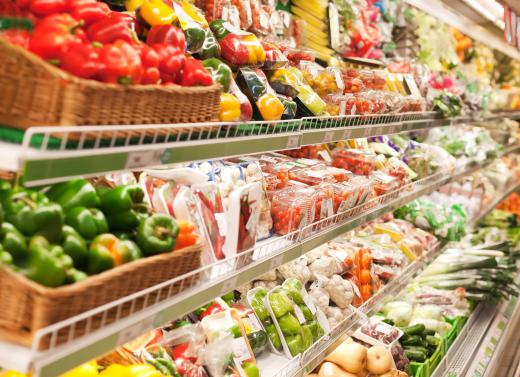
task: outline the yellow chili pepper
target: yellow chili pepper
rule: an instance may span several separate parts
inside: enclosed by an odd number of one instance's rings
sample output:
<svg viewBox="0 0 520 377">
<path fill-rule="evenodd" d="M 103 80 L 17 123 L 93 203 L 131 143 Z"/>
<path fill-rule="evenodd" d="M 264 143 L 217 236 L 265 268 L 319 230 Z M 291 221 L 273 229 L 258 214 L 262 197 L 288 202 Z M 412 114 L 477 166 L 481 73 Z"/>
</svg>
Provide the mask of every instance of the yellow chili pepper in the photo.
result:
<svg viewBox="0 0 520 377">
<path fill-rule="evenodd" d="M 239 119 L 241 114 L 240 107 L 240 103 L 237 97 L 232 94 L 228 93 L 221 93 L 220 100 L 220 112 L 219 117 L 221 121 L 235 121 Z"/>
<path fill-rule="evenodd" d="M 143 19 L 152 26 L 157 25 L 169 25 L 173 23 L 177 18 L 175 13 L 172 8 L 171 8 L 161 0 L 144 0 L 140 8 L 140 14 Z"/>
<path fill-rule="evenodd" d="M 97 367 L 97 363 L 94 361 L 91 362 L 83 364 L 76 368 L 71 370 L 64 374 L 60 376 L 62 377 L 94 377 L 99 375 Z"/>
<path fill-rule="evenodd" d="M 127 11 L 132 12 L 137 8 L 143 4 L 144 0 L 125 0 L 125 2 L 124 4 Z"/>
<path fill-rule="evenodd" d="M 261 115 L 264 120 L 279 120 L 281 117 L 285 109 L 282 103 L 274 94 L 270 93 L 266 93 L 257 100 L 256 104 Z"/>
</svg>

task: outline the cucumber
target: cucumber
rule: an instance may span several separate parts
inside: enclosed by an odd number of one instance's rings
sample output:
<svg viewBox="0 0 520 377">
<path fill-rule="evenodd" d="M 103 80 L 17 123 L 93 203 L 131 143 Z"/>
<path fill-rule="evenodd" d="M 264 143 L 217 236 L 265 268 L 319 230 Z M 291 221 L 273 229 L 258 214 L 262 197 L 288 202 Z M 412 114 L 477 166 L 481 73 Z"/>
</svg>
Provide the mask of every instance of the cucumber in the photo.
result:
<svg viewBox="0 0 520 377">
<path fill-rule="evenodd" d="M 434 346 L 437 347 L 440 343 L 440 339 L 434 336 L 428 335 L 426 337 L 426 341 L 428 345 Z"/>
<path fill-rule="evenodd" d="M 401 340 L 400 343 L 404 346 L 422 346 L 423 344 L 422 338 L 418 335 L 409 335 L 406 340 Z"/>
<path fill-rule="evenodd" d="M 409 335 L 419 335 L 425 331 L 425 325 L 423 324 L 416 324 L 416 325 L 405 327 L 400 329 L 402 330 L 404 334 Z"/>
<path fill-rule="evenodd" d="M 405 348 L 404 352 L 405 352 L 406 357 L 411 361 L 419 362 L 423 362 L 426 361 L 427 357 L 427 353 L 420 350 L 418 350 L 414 348 Z"/>
</svg>

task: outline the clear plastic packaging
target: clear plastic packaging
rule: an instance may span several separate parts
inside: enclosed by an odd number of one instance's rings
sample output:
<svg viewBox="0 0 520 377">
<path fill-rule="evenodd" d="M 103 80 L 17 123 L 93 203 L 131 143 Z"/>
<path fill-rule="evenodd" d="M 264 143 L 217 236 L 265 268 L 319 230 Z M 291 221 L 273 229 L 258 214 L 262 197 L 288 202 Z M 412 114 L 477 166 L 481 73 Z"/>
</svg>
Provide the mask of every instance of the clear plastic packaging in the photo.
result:
<svg viewBox="0 0 520 377">
<path fill-rule="evenodd" d="M 270 70 L 280 68 L 288 64 L 288 59 L 275 44 L 266 41 L 262 41 L 261 43 L 264 50 L 266 54 L 266 58 L 263 67 L 264 70 Z"/>
<path fill-rule="evenodd" d="M 271 202 L 271 211 L 273 222 L 273 228 L 276 233 L 283 235 L 304 227 L 312 223 L 315 217 L 315 209 L 316 193 L 315 189 L 308 187 L 301 187 L 293 186 L 272 193 Z"/>
<path fill-rule="evenodd" d="M 376 156 L 371 152 L 354 149 L 349 149 L 340 147 L 334 149 L 332 152 L 332 166 L 345 169 L 359 175 L 370 175 L 375 168 L 375 160 Z"/>
<path fill-rule="evenodd" d="M 371 174 L 371 178 L 374 183 L 374 189 L 377 195 L 381 196 L 394 191 L 401 187 L 398 179 L 387 174 L 381 171 L 376 171 Z"/>
</svg>

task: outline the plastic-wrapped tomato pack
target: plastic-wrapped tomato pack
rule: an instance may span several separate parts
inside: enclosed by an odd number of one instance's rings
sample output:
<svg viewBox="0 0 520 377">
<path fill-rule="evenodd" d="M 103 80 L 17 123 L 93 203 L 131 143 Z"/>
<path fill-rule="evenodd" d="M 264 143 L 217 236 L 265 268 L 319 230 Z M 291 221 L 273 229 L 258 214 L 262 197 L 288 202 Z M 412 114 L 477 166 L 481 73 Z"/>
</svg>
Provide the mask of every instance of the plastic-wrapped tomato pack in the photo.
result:
<svg viewBox="0 0 520 377">
<path fill-rule="evenodd" d="M 362 175 L 370 175 L 375 168 L 375 163 L 376 155 L 370 152 L 354 149 L 341 148 L 335 148 L 332 152 L 332 159 L 333 157 L 332 165 L 336 167 L 348 170 L 355 174 Z"/>
<path fill-rule="evenodd" d="M 273 192 L 271 196 L 271 210 L 273 222 L 273 228 L 276 233 L 284 235 L 314 222 L 315 214 L 316 190 L 309 187 L 299 187 L 295 186 Z"/>
</svg>

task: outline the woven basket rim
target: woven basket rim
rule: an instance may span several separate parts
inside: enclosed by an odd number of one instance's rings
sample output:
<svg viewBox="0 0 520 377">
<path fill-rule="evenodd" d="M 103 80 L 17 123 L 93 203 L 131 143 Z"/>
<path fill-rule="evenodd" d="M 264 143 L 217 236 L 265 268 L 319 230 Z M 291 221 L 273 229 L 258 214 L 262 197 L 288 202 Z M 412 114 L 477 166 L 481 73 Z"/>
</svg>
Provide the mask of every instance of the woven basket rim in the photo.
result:
<svg viewBox="0 0 520 377">
<path fill-rule="evenodd" d="M 53 288 L 44 286 L 27 278 L 22 274 L 17 272 L 6 266 L 0 265 L 0 271 L 9 274 L 12 278 L 29 287 L 34 291 L 40 294 L 48 296 L 58 296 L 64 294 L 69 294 L 74 291 L 83 289 L 98 282 L 109 279 L 113 276 L 126 273 L 132 271 L 136 268 L 149 264 L 154 264 L 161 260 L 165 260 L 176 257 L 181 257 L 202 248 L 203 243 L 199 240 L 196 244 L 180 249 L 139 259 L 134 261 L 129 262 L 111 269 L 89 277 L 82 281 L 75 283 L 61 286 Z"/>
<path fill-rule="evenodd" d="M 0 38 L 0 46 L 14 53 L 20 54 L 26 59 L 46 70 L 50 74 L 66 81 L 75 83 L 79 85 L 102 89 L 110 88 L 125 91 L 137 91 L 142 92 L 159 91 L 171 93 L 189 94 L 205 93 L 210 90 L 217 89 L 221 89 L 220 83 L 215 83 L 209 86 L 198 86 L 188 87 L 175 84 L 166 86 L 160 85 L 142 85 L 138 84 L 125 86 L 121 85 L 106 83 L 94 80 L 79 78 L 49 63 L 37 55 L 26 49 L 21 46 L 14 45 Z"/>
</svg>

